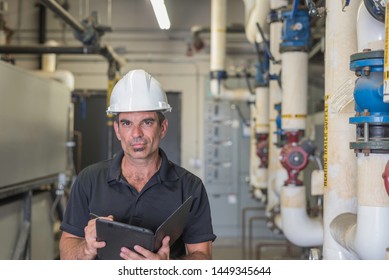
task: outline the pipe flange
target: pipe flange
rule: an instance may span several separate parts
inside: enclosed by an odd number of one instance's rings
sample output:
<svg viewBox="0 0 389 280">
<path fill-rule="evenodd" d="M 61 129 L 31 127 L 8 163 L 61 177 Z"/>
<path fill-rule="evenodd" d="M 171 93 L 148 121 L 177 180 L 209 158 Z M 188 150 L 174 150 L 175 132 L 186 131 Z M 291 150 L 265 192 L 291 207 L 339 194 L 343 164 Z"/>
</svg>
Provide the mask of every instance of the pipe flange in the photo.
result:
<svg viewBox="0 0 389 280">
<path fill-rule="evenodd" d="M 373 51 L 367 51 L 355 53 L 350 56 L 350 61 L 352 62 L 356 60 L 362 60 L 374 58 L 383 58 L 384 56 L 384 51 L 382 50 L 375 50 Z"/>
<path fill-rule="evenodd" d="M 365 153 L 366 156 L 370 153 L 384 154 L 388 154 L 389 152 L 389 141 L 361 141 L 359 142 L 350 142 L 350 149 L 354 149 L 356 153 Z"/>
<path fill-rule="evenodd" d="M 363 70 L 363 68 L 367 66 L 371 67 L 373 72 L 376 71 L 383 71 L 382 66 L 383 68 L 384 60 L 384 51 L 382 50 L 377 50 L 375 51 L 366 51 L 353 54 L 350 57 L 350 70 L 355 71 L 359 71 Z"/>
</svg>

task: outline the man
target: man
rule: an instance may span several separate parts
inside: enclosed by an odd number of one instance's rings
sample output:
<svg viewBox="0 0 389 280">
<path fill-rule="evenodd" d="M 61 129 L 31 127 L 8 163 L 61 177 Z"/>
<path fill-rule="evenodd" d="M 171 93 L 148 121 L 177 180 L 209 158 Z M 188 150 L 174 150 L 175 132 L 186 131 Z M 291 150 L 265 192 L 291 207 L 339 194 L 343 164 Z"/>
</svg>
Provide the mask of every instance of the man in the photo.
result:
<svg viewBox="0 0 389 280">
<path fill-rule="evenodd" d="M 127 248 L 121 248 L 120 257 L 124 259 L 167 259 L 171 258 L 192 259 L 212 259 L 212 243 L 216 237 L 213 233 L 208 198 L 202 181 L 193 174 L 169 161 L 159 144 L 166 134 L 168 126 L 168 122 L 163 113 L 171 110 L 164 91 L 158 82 L 146 72 L 142 70 L 134 70 L 127 73 L 114 87 L 107 112 L 114 115 L 114 130 L 123 150 L 112 159 L 97 163 L 86 168 L 79 174 L 73 186 L 61 228 L 63 232 L 60 242 L 60 259 L 97 259 L 97 249 L 106 246 L 105 242 L 96 240 L 96 219 L 90 219 L 90 213 L 109 219 L 145 227 L 154 230 L 191 195 L 193 202 L 187 223 L 183 233 L 177 241 L 169 246 L 169 236 L 164 237 L 161 249 L 154 253 L 136 245 L 134 251 Z"/>
</svg>

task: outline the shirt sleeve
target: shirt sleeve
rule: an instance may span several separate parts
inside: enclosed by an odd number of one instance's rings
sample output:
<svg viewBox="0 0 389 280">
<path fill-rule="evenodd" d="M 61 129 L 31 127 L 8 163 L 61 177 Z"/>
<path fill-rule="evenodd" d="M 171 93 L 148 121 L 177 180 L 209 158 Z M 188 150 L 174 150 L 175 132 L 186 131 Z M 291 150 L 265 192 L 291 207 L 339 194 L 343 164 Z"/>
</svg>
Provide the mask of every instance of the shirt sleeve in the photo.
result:
<svg viewBox="0 0 389 280">
<path fill-rule="evenodd" d="M 183 241 L 188 244 L 192 244 L 215 240 L 216 236 L 213 232 L 210 207 L 208 198 L 205 187 L 200 179 L 196 180 L 192 184 L 194 183 L 194 188 L 192 191 L 193 198 L 194 196 L 193 202 L 186 227 L 183 234 Z"/>
<path fill-rule="evenodd" d="M 85 237 L 84 229 L 87 224 L 89 220 L 89 212 L 87 191 L 88 187 L 90 188 L 91 183 L 89 179 L 86 171 L 82 171 L 76 179 L 73 185 L 71 190 L 69 199 L 66 208 L 63 220 L 60 227 L 61 230 L 72 234 L 81 237 Z"/>
</svg>

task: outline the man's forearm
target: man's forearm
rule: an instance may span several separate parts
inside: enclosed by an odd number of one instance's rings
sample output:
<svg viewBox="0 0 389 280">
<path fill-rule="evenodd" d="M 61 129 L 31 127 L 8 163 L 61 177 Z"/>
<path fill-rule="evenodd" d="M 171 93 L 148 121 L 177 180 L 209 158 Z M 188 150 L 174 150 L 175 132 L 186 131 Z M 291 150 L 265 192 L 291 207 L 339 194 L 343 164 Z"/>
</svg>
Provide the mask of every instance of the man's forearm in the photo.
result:
<svg viewBox="0 0 389 280">
<path fill-rule="evenodd" d="M 64 260 L 90 260 L 95 259 L 96 255 L 92 253 L 88 252 L 85 239 L 79 238 L 68 237 L 65 239 L 61 239 L 60 246 L 60 258 Z"/>
<path fill-rule="evenodd" d="M 193 252 L 193 253 L 180 257 L 180 259 L 185 260 L 211 260 L 212 258 L 212 256 L 205 254 L 201 252 Z"/>
</svg>

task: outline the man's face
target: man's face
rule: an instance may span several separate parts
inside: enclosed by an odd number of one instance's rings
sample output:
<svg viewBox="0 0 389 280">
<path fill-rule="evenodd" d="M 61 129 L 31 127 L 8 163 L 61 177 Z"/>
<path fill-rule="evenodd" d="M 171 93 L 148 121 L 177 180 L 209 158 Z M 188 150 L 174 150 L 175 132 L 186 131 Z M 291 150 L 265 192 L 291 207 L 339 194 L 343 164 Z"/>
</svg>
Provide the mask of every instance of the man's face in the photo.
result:
<svg viewBox="0 0 389 280">
<path fill-rule="evenodd" d="M 155 153 L 158 153 L 158 149 L 160 141 L 166 134 L 168 123 L 166 119 L 165 119 L 160 126 L 156 112 L 126 112 L 124 113 L 120 113 L 118 117 L 118 122 L 114 122 L 114 127 L 117 137 L 121 143 L 124 153 L 134 159 L 146 159 Z"/>
</svg>

